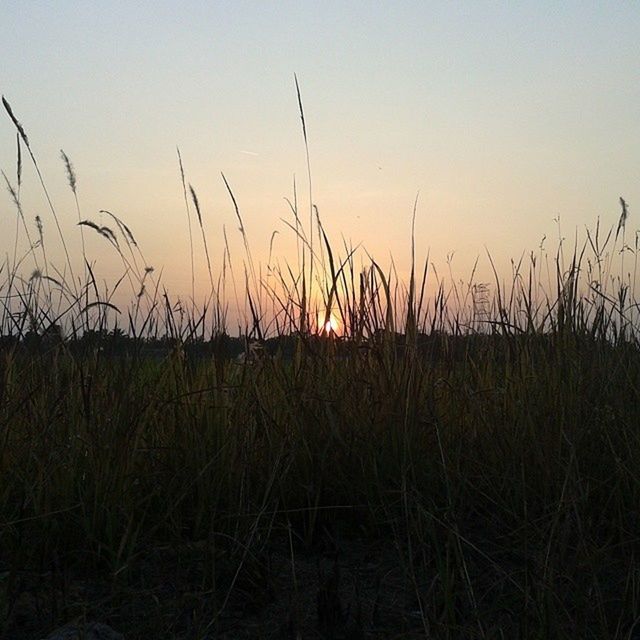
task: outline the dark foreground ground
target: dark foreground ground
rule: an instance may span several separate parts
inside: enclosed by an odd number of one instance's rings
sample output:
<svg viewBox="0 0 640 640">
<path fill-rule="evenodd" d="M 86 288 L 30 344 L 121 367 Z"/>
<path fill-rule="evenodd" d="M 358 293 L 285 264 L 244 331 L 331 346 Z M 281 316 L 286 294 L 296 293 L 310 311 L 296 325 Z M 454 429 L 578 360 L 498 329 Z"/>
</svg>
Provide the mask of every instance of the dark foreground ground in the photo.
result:
<svg viewBox="0 0 640 640">
<path fill-rule="evenodd" d="M 425 637 L 423 618 L 415 587 L 404 573 L 395 553 L 380 543 L 351 541 L 336 555 L 318 552 L 300 553 L 292 556 L 286 547 L 270 552 L 260 575 L 252 576 L 250 586 L 242 584 L 246 578 L 239 576 L 240 583 L 230 597 L 223 614 L 212 624 L 216 612 L 210 590 L 202 590 L 203 565 L 199 557 L 201 545 L 194 544 L 185 549 L 156 549 L 142 562 L 144 574 L 125 588 L 114 586 L 109 580 L 71 579 L 61 589 L 52 585 L 53 576 L 22 573 L 20 577 L 21 591 L 14 604 L 4 637 L 21 639 L 45 637 L 55 626 L 54 620 L 64 618 L 82 626 L 82 621 L 103 621 L 128 638 L 311 638 L 404 638 Z"/>
<path fill-rule="evenodd" d="M 77 637 L 60 635 L 60 620 L 82 629 L 98 620 L 130 640 L 152 638 L 290 639 L 331 638 L 348 640 L 394 638 L 617 638 L 640 639 L 640 625 L 633 624 L 613 635 L 605 635 L 596 618 L 613 614 L 629 619 L 618 607 L 619 599 L 636 587 L 624 581 L 635 559 L 622 553 L 617 565 L 596 568 L 584 567 L 576 571 L 553 569 L 539 579 L 554 582 L 554 602 L 541 602 L 548 585 L 530 584 L 525 607 L 516 594 L 506 595 L 521 583 L 525 563 L 544 575 L 545 549 L 525 559 L 516 550 L 508 557 L 488 557 L 470 541 L 462 543 L 468 575 L 458 577 L 469 582 L 466 597 L 449 604 L 438 593 L 442 577 L 434 563 L 432 571 L 415 573 L 408 564 L 406 549 L 399 552 L 390 541 L 341 540 L 332 535 L 326 548 L 292 552 L 287 544 L 271 548 L 232 577 L 236 582 L 230 590 L 225 590 L 223 612 L 207 584 L 204 543 L 194 543 L 181 548 L 158 548 L 143 554 L 131 569 L 131 576 L 124 585 L 115 579 L 45 573 L 21 572 L 12 578 L 17 581 L 2 637 L 16 639 Z M 550 607 L 553 618 L 546 621 L 540 618 L 543 608 Z M 598 584 L 599 594 L 587 584 Z M 581 609 L 590 602 L 592 611 Z M 108 640 L 110 636 L 95 635 Z"/>
</svg>

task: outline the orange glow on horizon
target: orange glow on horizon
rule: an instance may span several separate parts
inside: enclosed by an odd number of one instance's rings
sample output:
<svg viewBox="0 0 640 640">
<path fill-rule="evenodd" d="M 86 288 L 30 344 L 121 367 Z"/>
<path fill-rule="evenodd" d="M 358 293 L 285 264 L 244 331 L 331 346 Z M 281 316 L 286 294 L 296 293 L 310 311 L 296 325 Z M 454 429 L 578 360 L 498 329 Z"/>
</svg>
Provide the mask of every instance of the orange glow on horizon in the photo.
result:
<svg viewBox="0 0 640 640">
<path fill-rule="evenodd" d="M 320 333 L 327 335 L 336 335 L 340 327 L 340 323 L 337 317 L 332 313 L 330 315 L 328 320 L 326 320 L 326 315 L 325 311 L 318 314 L 318 326 L 321 327 Z"/>
</svg>

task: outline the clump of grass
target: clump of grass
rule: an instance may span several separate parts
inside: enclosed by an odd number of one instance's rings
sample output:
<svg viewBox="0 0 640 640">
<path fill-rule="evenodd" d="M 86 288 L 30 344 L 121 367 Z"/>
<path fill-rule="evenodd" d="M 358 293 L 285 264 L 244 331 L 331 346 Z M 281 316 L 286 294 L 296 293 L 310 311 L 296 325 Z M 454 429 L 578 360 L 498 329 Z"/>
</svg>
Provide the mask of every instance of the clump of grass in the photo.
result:
<svg viewBox="0 0 640 640">
<path fill-rule="evenodd" d="M 246 614 L 240 623 L 233 616 L 253 602 L 252 621 L 264 632 L 274 619 L 289 620 L 286 633 L 385 637 L 400 631 L 412 638 L 630 638 L 640 610 L 637 585 L 640 488 L 637 479 L 640 359 L 635 276 L 619 268 L 625 254 L 626 201 L 616 233 L 596 229 L 569 252 L 561 245 L 550 256 L 543 247 L 513 264 L 509 282 L 495 270 L 495 282 L 446 280 L 429 261 L 415 263 L 413 213 L 410 281 L 405 283 L 366 253 L 363 268 L 358 267 L 358 247 L 333 245 L 316 207 L 307 229 L 300 219 L 294 194 L 292 231 L 300 248 L 298 264 L 271 262 L 263 279 L 254 264 L 236 198 L 223 175 L 245 244 L 244 296 L 247 310 L 242 337 L 227 335 L 225 299 L 227 269 L 239 300 L 227 238 L 216 284 L 196 190 L 189 189 L 203 239 L 212 292 L 202 307 L 172 299 L 148 265 L 129 226 L 110 211 L 111 227 L 80 219 L 78 223 L 104 237 L 123 262 L 122 278 L 103 293 L 83 248 L 86 281 L 73 286 L 36 248 L 24 223 L 28 248 L 0 271 L 0 629 L 9 637 L 30 637 L 79 616 L 107 616 L 118 621 L 128 637 L 223 637 L 239 624 L 251 638 Z M 133 298 L 124 332 L 113 296 L 121 281 L 129 281 Z M 322 331 L 332 312 L 340 316 L 340 336 Z M 39 604 L 29 621 L 20 610 L 28 596 Z M 6 180 L 20 220 L 25 220 L 18 191 Z M 70 162 L 62 156 L 73 192 L 77 186 Z M 27 136 L 5 103 L 24 145 Z M 22 274 L 29 259 L 36 269 L 30 278 Z"/>
</svg>

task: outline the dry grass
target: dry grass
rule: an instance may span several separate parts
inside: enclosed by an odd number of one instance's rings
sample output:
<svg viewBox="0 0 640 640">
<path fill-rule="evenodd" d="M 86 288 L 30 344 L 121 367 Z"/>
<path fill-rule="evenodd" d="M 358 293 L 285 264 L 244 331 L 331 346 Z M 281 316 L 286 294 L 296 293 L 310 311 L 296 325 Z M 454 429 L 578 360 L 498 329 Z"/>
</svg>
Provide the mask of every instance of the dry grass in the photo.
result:
<svg viewBox="0 0 640 640">
<path fill-rule="evenodd" d="M 640 357 L 634 292 L 636 250 L 625 246 L 626 204 L 616 234 L 595 229 L 566 259 L 563 245 L 550 257 L 542 250 L 515 264 L 508 286 L 446 283 L 426 264 L 402 283 L 372 259 L 364 270 L 356 268 L 356 250 L 346 245 L 337 252 L 323 228 L 317 209 L 306 230 L 293 198 L 299 265 L 270 265 L 262 278 L 254 265 L 236 199 L 226 181 L 246 242 L 244 283 L 248 311 L 244 336 L 264 344 L 240 365 L 226 330 L 226 275 L 233 276 L 228 245 L 216 281 L 207 250 L 211 294 L 201 309 L 177 306 L 148 266 L 131 231 L 119 217 L 110 228 L 81 220 L 81 225 L 102 235 L 121 258 L 132 296 L 126 332 L 114 325 L 116 284 L 102 295 L 87 257 L 84 282 L 66 280 L 32 243 L 22 260 L 16 255 L 2 269 L 0 331 L 0 628 L 5 638 L 37 638 L 70 619 L 101 619 L 133 638 L 634 638 L 640 613 Z M 316 318 L 338 314 L 345 336 L 317 335 Z M 619 261 L 628 253 L 634 256 L 634 273 L 624 276 Z M 62 157 L 75 195 L 76 178 L 67 156 Z M 190 192 L 205 243 L 201 212 L 194 189 Z M 5 101 L 6 108 L 26 146 L 27 136 Z M 19 190 L 9 187 L 23 222 Z M 30 260 L 38 273 L 21 276 Z"/>
</svg>

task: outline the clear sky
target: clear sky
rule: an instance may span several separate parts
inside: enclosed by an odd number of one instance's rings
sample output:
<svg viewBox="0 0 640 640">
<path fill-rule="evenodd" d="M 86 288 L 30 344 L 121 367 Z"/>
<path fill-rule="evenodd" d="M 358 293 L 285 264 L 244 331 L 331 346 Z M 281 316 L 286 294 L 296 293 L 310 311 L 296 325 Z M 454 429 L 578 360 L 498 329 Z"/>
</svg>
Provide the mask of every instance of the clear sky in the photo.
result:
<svg viewBox="0 0 640 640">
<path fill-rule="evenodd" d="M 223 223 L 227 226 L 233 252 L 242 252 L 233 210 L 219 174 L 223 170 L 236 194 L 256 260 L 266 261 L 272 231 L 279 230 L 273 253 L 292 258 L 292 237 L 279 218 L 290 218 L 284 197 L 291 197 L 294 173 L 302 203 L 308 197 L 304 151 L 293 74 L 298 74 L 306 113 L 316 203 L 331 236 L 361 242 L 384 263 L 392 253 L 402 271 L 407 265 L 412 205 L 418 190 L 417 245 L 419 258 L 430 248 L 436 262 L 455 250 L 462 271 L 487 247 L 500 265 L 557 233 L 553 219 L 559 215 L 566 236 L 600 218 L 608 225 L 617 223 L 620 195 L 629 202 L 632 228 L 640 202 L 640 10 L 638 2 L 361 2 L 347 1 L 213 2 L 48 2 L 0 0 L 0 88 L 27 131 L 71 244 L 77 249 L 76 214 L 58 151 L 63 148 L 76 167 L 82 217 L 104 223 L 97 210 L 110 209 L 128 222 L 152 265 L 164 268 L 168 288 L 187 294 L 190 280 L 188 233 L 175 148 L 180 145 L 188 179 L 199 194 L 214 265 L 220 263 Z M 54 229 L 33 173 L 25 161 L 24 206 L 27 217 L 42 216 L 54 252 Z M 0 119 L 0 167 L 15 181 L 15 131 L 5 114 Z M 11 251 L 15 210 L 5 189 L 0 196 L 0 250 Z M 89 250 L 106 276 L 119 270 L 104 240 L 91 236 Z M 205 283 L 205 263 L 198 244 L 198 282 Z"/>
</svg>

